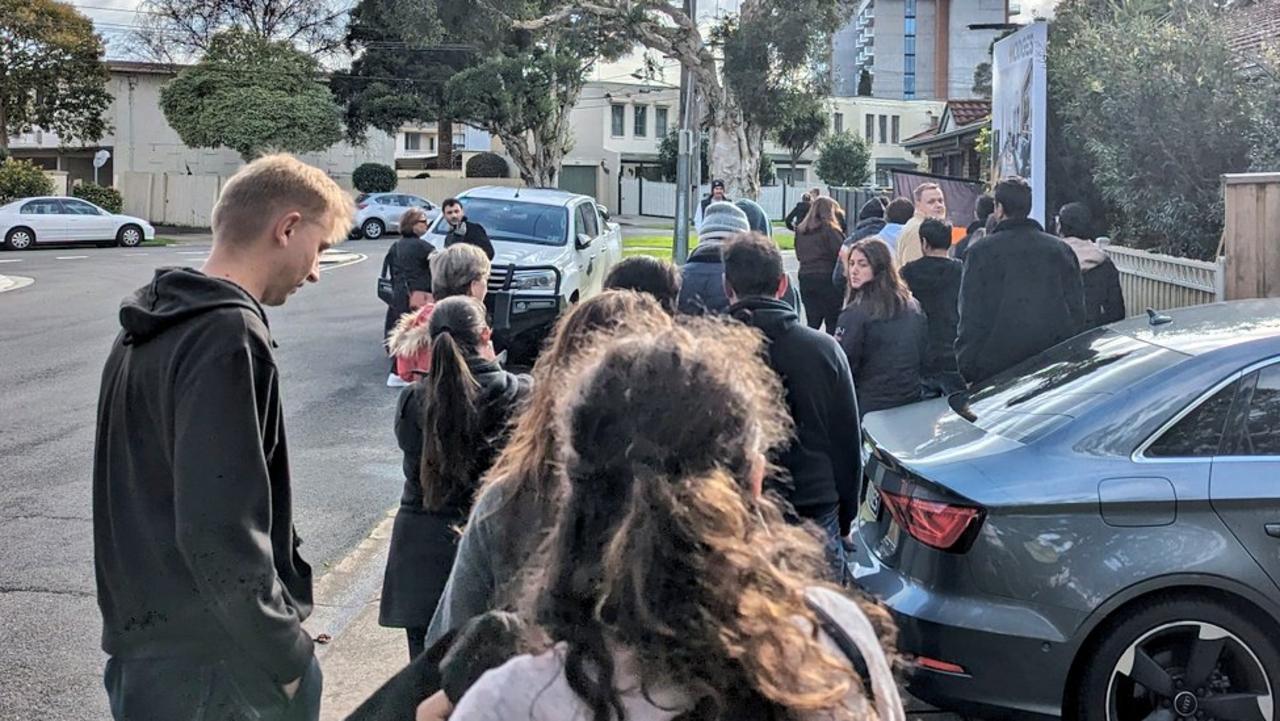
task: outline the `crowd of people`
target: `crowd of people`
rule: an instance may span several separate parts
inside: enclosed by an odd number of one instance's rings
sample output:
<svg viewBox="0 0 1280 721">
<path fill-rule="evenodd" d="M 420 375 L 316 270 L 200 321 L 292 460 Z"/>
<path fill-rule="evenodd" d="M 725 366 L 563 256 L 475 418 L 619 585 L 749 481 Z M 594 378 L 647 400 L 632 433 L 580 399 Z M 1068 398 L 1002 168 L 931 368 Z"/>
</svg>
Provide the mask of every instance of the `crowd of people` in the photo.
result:
<svg viewBox="0 0 1280 721">
<path fill-rule="evenodd" d="M 1112 272 L 1091 239 L 1086 208 L 1068 205 L 1058 218 L 1064 242 L 1029 219 L 1030 187 L 1018 178 L 1000 182 L 959 245 L 954 245 L 940 188 L 920 186 L 912 200 L 870 201 L 847 233 L 839 204 L 814 192 L 795 230 L 800 292 L 792 287 L 763 211 L 755 203 L 714 198 L 700 208 L 699 246 L 683 268 L 649 257 L 630 258 L 610 270 L 604 290 L 567 311 L 529 374 L 514 374 L 499 364 L 485 310 L 490 255 L 456 203 L 445 202 L 451 237 L 440 250 L 420 238 L 423 219 L 406 212 L 406 236 L 389 251 L 394 306 L 386 324 L 394 376 L 404 383 L 393 421 L 405 479 L 384 578 L 380 622 L 405 631 L 409 664 L 354 713 L 353 719 L 559 720 L 905 719 L 895 677 L 894 628 L 885 610 L 849 587 L 846 552 L 860 486 L 860 415 L 973 386 L 1117 311 Z M 318 255 L 351 227 L 351 200 L 324 174 L 285 155 L 251 162 L 227 183 L 213 213 L 213 249 L 202 270 L 163 269 L 120 308 L 122 329 L 104 369 L 94 470 L 95 556 L 111 712 L 122 719 L 317 719 L 322 676 L 302 622 L 311 610 L 311 571 L 297 552 L 279 381 L 264 311 L 318 276 Z"/>
</svg>

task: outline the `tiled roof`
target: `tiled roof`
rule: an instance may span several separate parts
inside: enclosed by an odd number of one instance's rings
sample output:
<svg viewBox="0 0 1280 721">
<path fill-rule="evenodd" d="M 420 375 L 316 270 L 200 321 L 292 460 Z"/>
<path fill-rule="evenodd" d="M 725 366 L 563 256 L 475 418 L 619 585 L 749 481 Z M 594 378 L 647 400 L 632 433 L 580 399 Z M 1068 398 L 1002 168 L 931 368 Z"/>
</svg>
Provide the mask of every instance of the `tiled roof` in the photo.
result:
<svg viewBox="0 0 1280 721">
<path fill-rule="evenodd" d="M 1236 3 L 1239 6 L 1227 11 L 1223 20 L 1230 48 L 1251 64 L 1255 62 L 1269 51 L 1280 51 L 1280 0 L 1256 0 L 1247 4 Z"/>
<path fill-rule="evenodd" d="M 951 113 L 954 126 L 961 127 L 980 121 L 989 116 L 991 112 L 991 101 L 983 99 L 974 99 L 970 100 L 948 100 L 946 109 Z"/>
</svg>

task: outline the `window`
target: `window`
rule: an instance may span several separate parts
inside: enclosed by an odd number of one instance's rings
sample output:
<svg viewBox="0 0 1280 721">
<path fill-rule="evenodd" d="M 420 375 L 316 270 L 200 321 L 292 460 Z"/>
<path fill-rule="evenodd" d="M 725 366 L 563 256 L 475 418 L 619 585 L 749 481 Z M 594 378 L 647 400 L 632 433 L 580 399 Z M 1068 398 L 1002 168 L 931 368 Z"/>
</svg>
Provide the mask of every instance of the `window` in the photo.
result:
<svg viewBox="0 0 1280 721">
<path fill-rule="evenodd" d="M 871 114 L 867 114 L 864 116 L 865 124 L 865 139 L 867 143 L 873 143 L 875 134 L 875 116 Z"/>
<path fill-rule="evenodd" d="M 550 246 L 562 246 L 566 244 L 571 220 L 570 210 L 563 206 L 551 206 L 515 200 L 482 198 L 464 198 L 462 202 L 468 219 L 484 227 L 491 240 Z M 433 243 L 440 243 L 435 247 L 443 247 L 443 238 L 449 227 L 441 216 L 430 231 Z"/>
<path fill-rule="evenodd" d="M 900 141 L 900 116 L 894 115 L 891 119 L 891 142 L 897 145 Z"/>
<path fill-rule="evenodd" d="M 1225 425 L 1240 382 L 1233 382 L 1215 394 L 1185 416 L 1146 449 L 1144 455 L 1154 458 L 1185 457 L 1212 457 L 1218 453 Z"/>
<path fill-rule="evenodd" d="M 77 215 L 101 215 L 100 211 L 94 206 L 84 201 L 71 199 L 63 199 L 62 204 L 64 209 L 62 213 Z"/>
<path fill-rule="evenodd" d="M 916 17 L 916 7 L 917 5 L 916 0 L 905 0 L 904 9 L 904 15 L 907 17 Z"/>
<path fill-rule="evenodd" d="M 655 126 L 654 137 L 660 139 L 664 138 L 668 133 L 668 108 L 659 106 L 655 108 Z"/>
<path fill-rule="evenodd" d="M 1231 422 L 1232 430 L 1224 453 L 1236 456 L 1280 456 L 1280 365 L 1272 365 L 1243 380 L 1238 405 L 1242 418 Z"/>
<path fill-rule="evenodd" d="M 20 212 L 27 215 L 46 215 L 61 214 L 61 210 L 59 204 L 56 200 L 40 200 L 30 202 L 23 205 Z"/>
<path fill-rule="evenodd" d="M 911 99 L 915 97 L 916 84 L 914 75 L 904 77 L 904 97 L 907 99 Z"/>
<path fill-rule="evenodd" d="M 904 54 L 913 57 L 916 53 L 916 40 L 915 36 L 906 36 L 904 39 Z"/>
<path fill-rule="evenodd" d="M 914 17 L 909 17 L 904 20 L 904 34 L 908 37 L 914 37 L 916 34 L 916 21 Z"/>
<path fill-rule="evenodd" d="M 879 143 L 884 144 L 888 142 L 888 116 L 884 115 L 878 115 L 879 137 Z"/>
<path fill-rule="evenodd" d="M 421 150 L 421 143 L 422 133 L 408 132 L 405 135 L 404 149 L 410 151 L 416 151 Z"/>
<path fill-rule="evenodd" d="M 842 113 L 834 113 L 833 118 L 833 125 L 835 133 L 839 133 L 843 132 L 844 117 Z"/>
<path fill-rule="evenodd" d="M 466 149 L 466 137 L 465 133 L 457 133 L 453 135 L 453 147 L 456 149 Z"/>
<path fill-rule="evenodd" d="M 625 134 L 625 106 L 615 104 L 611 106 L 611 135 L 614 137 L 623 137 Z"/>
<path fill-rule="evenodd" d="M 580 234 L 585 234 L 594 239 L 599 233 L 595 209 L 593 205 L 589 203 L 583 203 L 578 206 L 576 214 L 577 218 L 577 232 Z"/>
<path fill-rule="evenodd" d="M 435 152 L 436 148 L 436 137 L 433 135 L 429 137 L 429 152 Z"/>
<path fill-rule="evenodd" d="M 642 105 L 638 105 L 634 107 L 634 113 L 633 136 L 640 138 L 647 137 L 647 106 Z"/>
</svg>

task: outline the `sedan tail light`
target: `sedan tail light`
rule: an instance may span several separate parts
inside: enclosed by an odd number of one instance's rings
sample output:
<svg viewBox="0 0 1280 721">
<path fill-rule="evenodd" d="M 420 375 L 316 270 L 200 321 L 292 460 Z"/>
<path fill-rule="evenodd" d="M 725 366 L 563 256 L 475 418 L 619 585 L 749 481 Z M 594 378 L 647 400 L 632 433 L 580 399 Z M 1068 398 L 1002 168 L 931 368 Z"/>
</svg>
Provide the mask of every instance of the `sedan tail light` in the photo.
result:
<svg viewBox="0 0 1280 721">
<path fill-rule="evenodd" d="M 362 210 L 366 208 L 369 204 L 366 202 L 362 202 L 357 204 L 357 206 L 356 206 L 358 210 Z"/>
<path fill-rule="evenodd" d="M 880 489 L 880 495 L 893 518 L 907 533 L 921 543 L 939 550 L 955 552 L 964 552 L 972 538 L 969 530 L 981 524 L 984 512 L 981 508 L 922 498 L 912 495 L 912 485 L 905 485 L 900 493 Z"/>
</svg>

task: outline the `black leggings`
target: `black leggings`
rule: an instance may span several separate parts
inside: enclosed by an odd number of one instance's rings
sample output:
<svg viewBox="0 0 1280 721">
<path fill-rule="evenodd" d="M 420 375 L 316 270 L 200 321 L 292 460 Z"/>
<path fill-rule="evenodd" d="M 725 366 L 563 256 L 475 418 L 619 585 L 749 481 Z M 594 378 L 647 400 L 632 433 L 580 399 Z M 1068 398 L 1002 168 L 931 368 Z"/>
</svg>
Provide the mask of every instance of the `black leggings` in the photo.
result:
<svg viewBox="0 0 1280 721">
<path fill-rule="evenodd" d="M 825 331 L 829 334 L 834 334 L 842 304 L 841 293 L 833 287 L 830 274 L 799 276 L 800 293 L 806 316 L 807 323 L 810 328 L 817 329 L 825 325 Z"/>
</svg>

